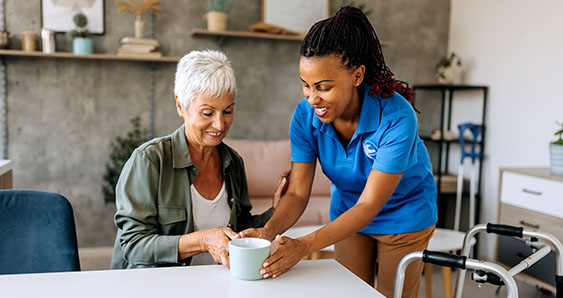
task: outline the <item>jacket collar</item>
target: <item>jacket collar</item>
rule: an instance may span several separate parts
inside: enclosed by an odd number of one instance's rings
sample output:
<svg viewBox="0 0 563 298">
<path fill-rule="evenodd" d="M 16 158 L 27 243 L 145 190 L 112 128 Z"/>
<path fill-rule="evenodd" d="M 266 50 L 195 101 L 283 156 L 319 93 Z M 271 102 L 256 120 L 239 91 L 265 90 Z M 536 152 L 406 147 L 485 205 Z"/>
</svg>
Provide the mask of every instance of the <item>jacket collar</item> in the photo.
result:
<svg viewBox="0 0 563 298">
<path fill-rule="evenodd" d="M 187 140 L 185 134 L 185 125 L 183 125 L 172 133 L 171 137 L 172 143 L 173 167 L 176 168 L 184 168 L 188 167 L 195 166 L 192 160 L 189 152 Z M 233 159 L 230 152 L 226 149 L 226 145 L 222 142 L 218 147 L 219 154 L 222 161 L 223 169 L 226 169 L 230 164 Z"/>
</svg>

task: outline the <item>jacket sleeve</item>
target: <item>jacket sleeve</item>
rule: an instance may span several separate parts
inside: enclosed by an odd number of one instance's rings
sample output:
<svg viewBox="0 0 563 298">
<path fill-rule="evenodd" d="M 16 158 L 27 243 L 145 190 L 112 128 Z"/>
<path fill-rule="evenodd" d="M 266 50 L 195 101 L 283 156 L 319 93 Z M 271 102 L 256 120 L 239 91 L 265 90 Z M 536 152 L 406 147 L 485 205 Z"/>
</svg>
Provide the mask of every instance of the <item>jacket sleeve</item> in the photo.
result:
<svg viewBox="0 0 563 298">
<path fill-rule="evenodd" d="M 117 227 L 121 231 L 119 239 L 124 259 L 134 267 L 155 266 L 159 264 L 178 263 L 178 243 L 180 236 L 159 235 L 160 229 L 158 219 L 157 195 L 160 172 L 158 164 L 148 158 L 148 156 L 139 150 L 135 150 L 123 169 L 116 187 L 116 201 L 117 209 L 114 220 Z"/>
</svg>

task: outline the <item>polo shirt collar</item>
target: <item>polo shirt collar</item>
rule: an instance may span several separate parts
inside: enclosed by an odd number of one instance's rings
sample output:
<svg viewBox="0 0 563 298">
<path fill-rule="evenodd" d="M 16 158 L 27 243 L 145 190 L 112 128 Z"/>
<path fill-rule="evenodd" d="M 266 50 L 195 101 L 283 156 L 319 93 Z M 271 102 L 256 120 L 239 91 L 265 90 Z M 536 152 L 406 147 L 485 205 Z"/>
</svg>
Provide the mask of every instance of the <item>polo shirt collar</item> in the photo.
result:
<svg viewBox="0 0 563 298">
<path fill-rule="evenodd" d="M 367 84 L 363 82 L 364 93 L 364 97 L 362 101 L 362 105 L 360 113 L 360 118 L 356 130 L 355 135 L 363 133 L 371 132 L 376 131 L 379 126 L 380 121 L 381 109 L 380 102 L 380 97 L 378 96 L 373 97 L 369 96 L 369 90 L 371 87 Z M 313 122 L 313 126 L 321 131 L 321 132 L 334 134 L 336 137 L 333 127 L 332 123 L 325 123 L 320 120 L 318 116 L 314 115 Z"/>
<path fill-rule="evenodd" d="M 184 168 L 192 166 L 196 166 L 195 165 L 192 160 L 189 152 L 187 140 L 185 134 L 185 125 L 183 125 L 175 131 L 172 135 L 172 144 L 173 166 L 175 168 Z M 218 145 L 219 154 L 222 161 L 223 170 L 229 166 L 233 159 L 230 152 L 225 148 L 226 144 L 222 143 Z"/>
<path fill-rule="evenodd" d="M 379 128 L 381 111 L 380 97 L 376 95 L 375 97 L 369 96 L 369 91 L 371 87 L 367 84 L 363 82 L 364 91 L 365 89 L 364 97 L 360 114 L 359 122 L 356 130 L 356 134 L 372 132 L 376 131 Z"/>
</svg>

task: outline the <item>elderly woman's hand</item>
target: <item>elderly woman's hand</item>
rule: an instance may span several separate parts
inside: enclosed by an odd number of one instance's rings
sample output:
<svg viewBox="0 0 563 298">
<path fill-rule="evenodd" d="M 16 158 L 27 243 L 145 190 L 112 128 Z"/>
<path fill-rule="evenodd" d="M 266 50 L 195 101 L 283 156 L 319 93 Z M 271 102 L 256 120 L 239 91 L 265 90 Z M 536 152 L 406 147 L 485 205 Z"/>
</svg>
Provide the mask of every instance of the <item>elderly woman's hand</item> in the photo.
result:
<svg viewBox="0 0 563 298">
<path fill-rule="evenodd" d="M 222 227 L 218 227 L 212 229 L 206 230 L 202 238 L 203 245 L 206 251 L 209 252 L 216 262 L 224 265 L 229 268 L 228 245 L 229 241 L 237 236 L 237 233 L 233 232 L 230 228 Z"/>
<path fill-rule="evenodd" d="M 273 254 L 269 258 L 264 261 L 263 267 L 260 272 L 264 278 L 270 277 L 275 278 L 286 272 L 307 255 L 309 248 L 309 244 L 304 240 L 300 238 L 294 239 L 284 236 L 277 235 L 275 240 L 279 245 Z"/>
</svg>

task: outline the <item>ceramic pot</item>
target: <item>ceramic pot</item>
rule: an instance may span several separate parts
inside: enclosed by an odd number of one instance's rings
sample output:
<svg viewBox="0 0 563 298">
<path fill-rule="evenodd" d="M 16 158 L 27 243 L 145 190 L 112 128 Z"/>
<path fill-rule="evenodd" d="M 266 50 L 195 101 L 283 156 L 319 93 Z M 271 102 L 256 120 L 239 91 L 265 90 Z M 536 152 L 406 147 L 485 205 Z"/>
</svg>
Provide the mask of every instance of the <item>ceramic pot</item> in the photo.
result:
<svg viewBox="0 0 563 298">
<path fill-rule="evenodd" d="M 550 145 L 550 156 L 551 170 L 551 174 L 558 175 L 563 175 L 563 145 L 551 144 Z"/>
<path fill-rule="evenodd" d="M 73 39 L 73 54 L 76 55 L 88 55 L 93 53 L 93 40 L 89 38 L 79 37 L 77 37 Z"/>
<path fill-rule="evenodd" d="M 459 83 L 459 68 L 456 64 L 448 67 L 442 67 L 438 69 L 438 78 L 439 83 L 446 84 L 450 84 Z M 440 72 L 443 76 L 439 76 Z"/>
<path fill-rule="evenodd" d="M 227 14 L 222 12 L 214 11 L 210 11 L 204 15 L 204 19 L 208 20 L 207 21 L 207 27 L 209 31 L 215 31 L 213 32 L 221 31 L 225 31 L 227 27 Z"/>
</svg>

